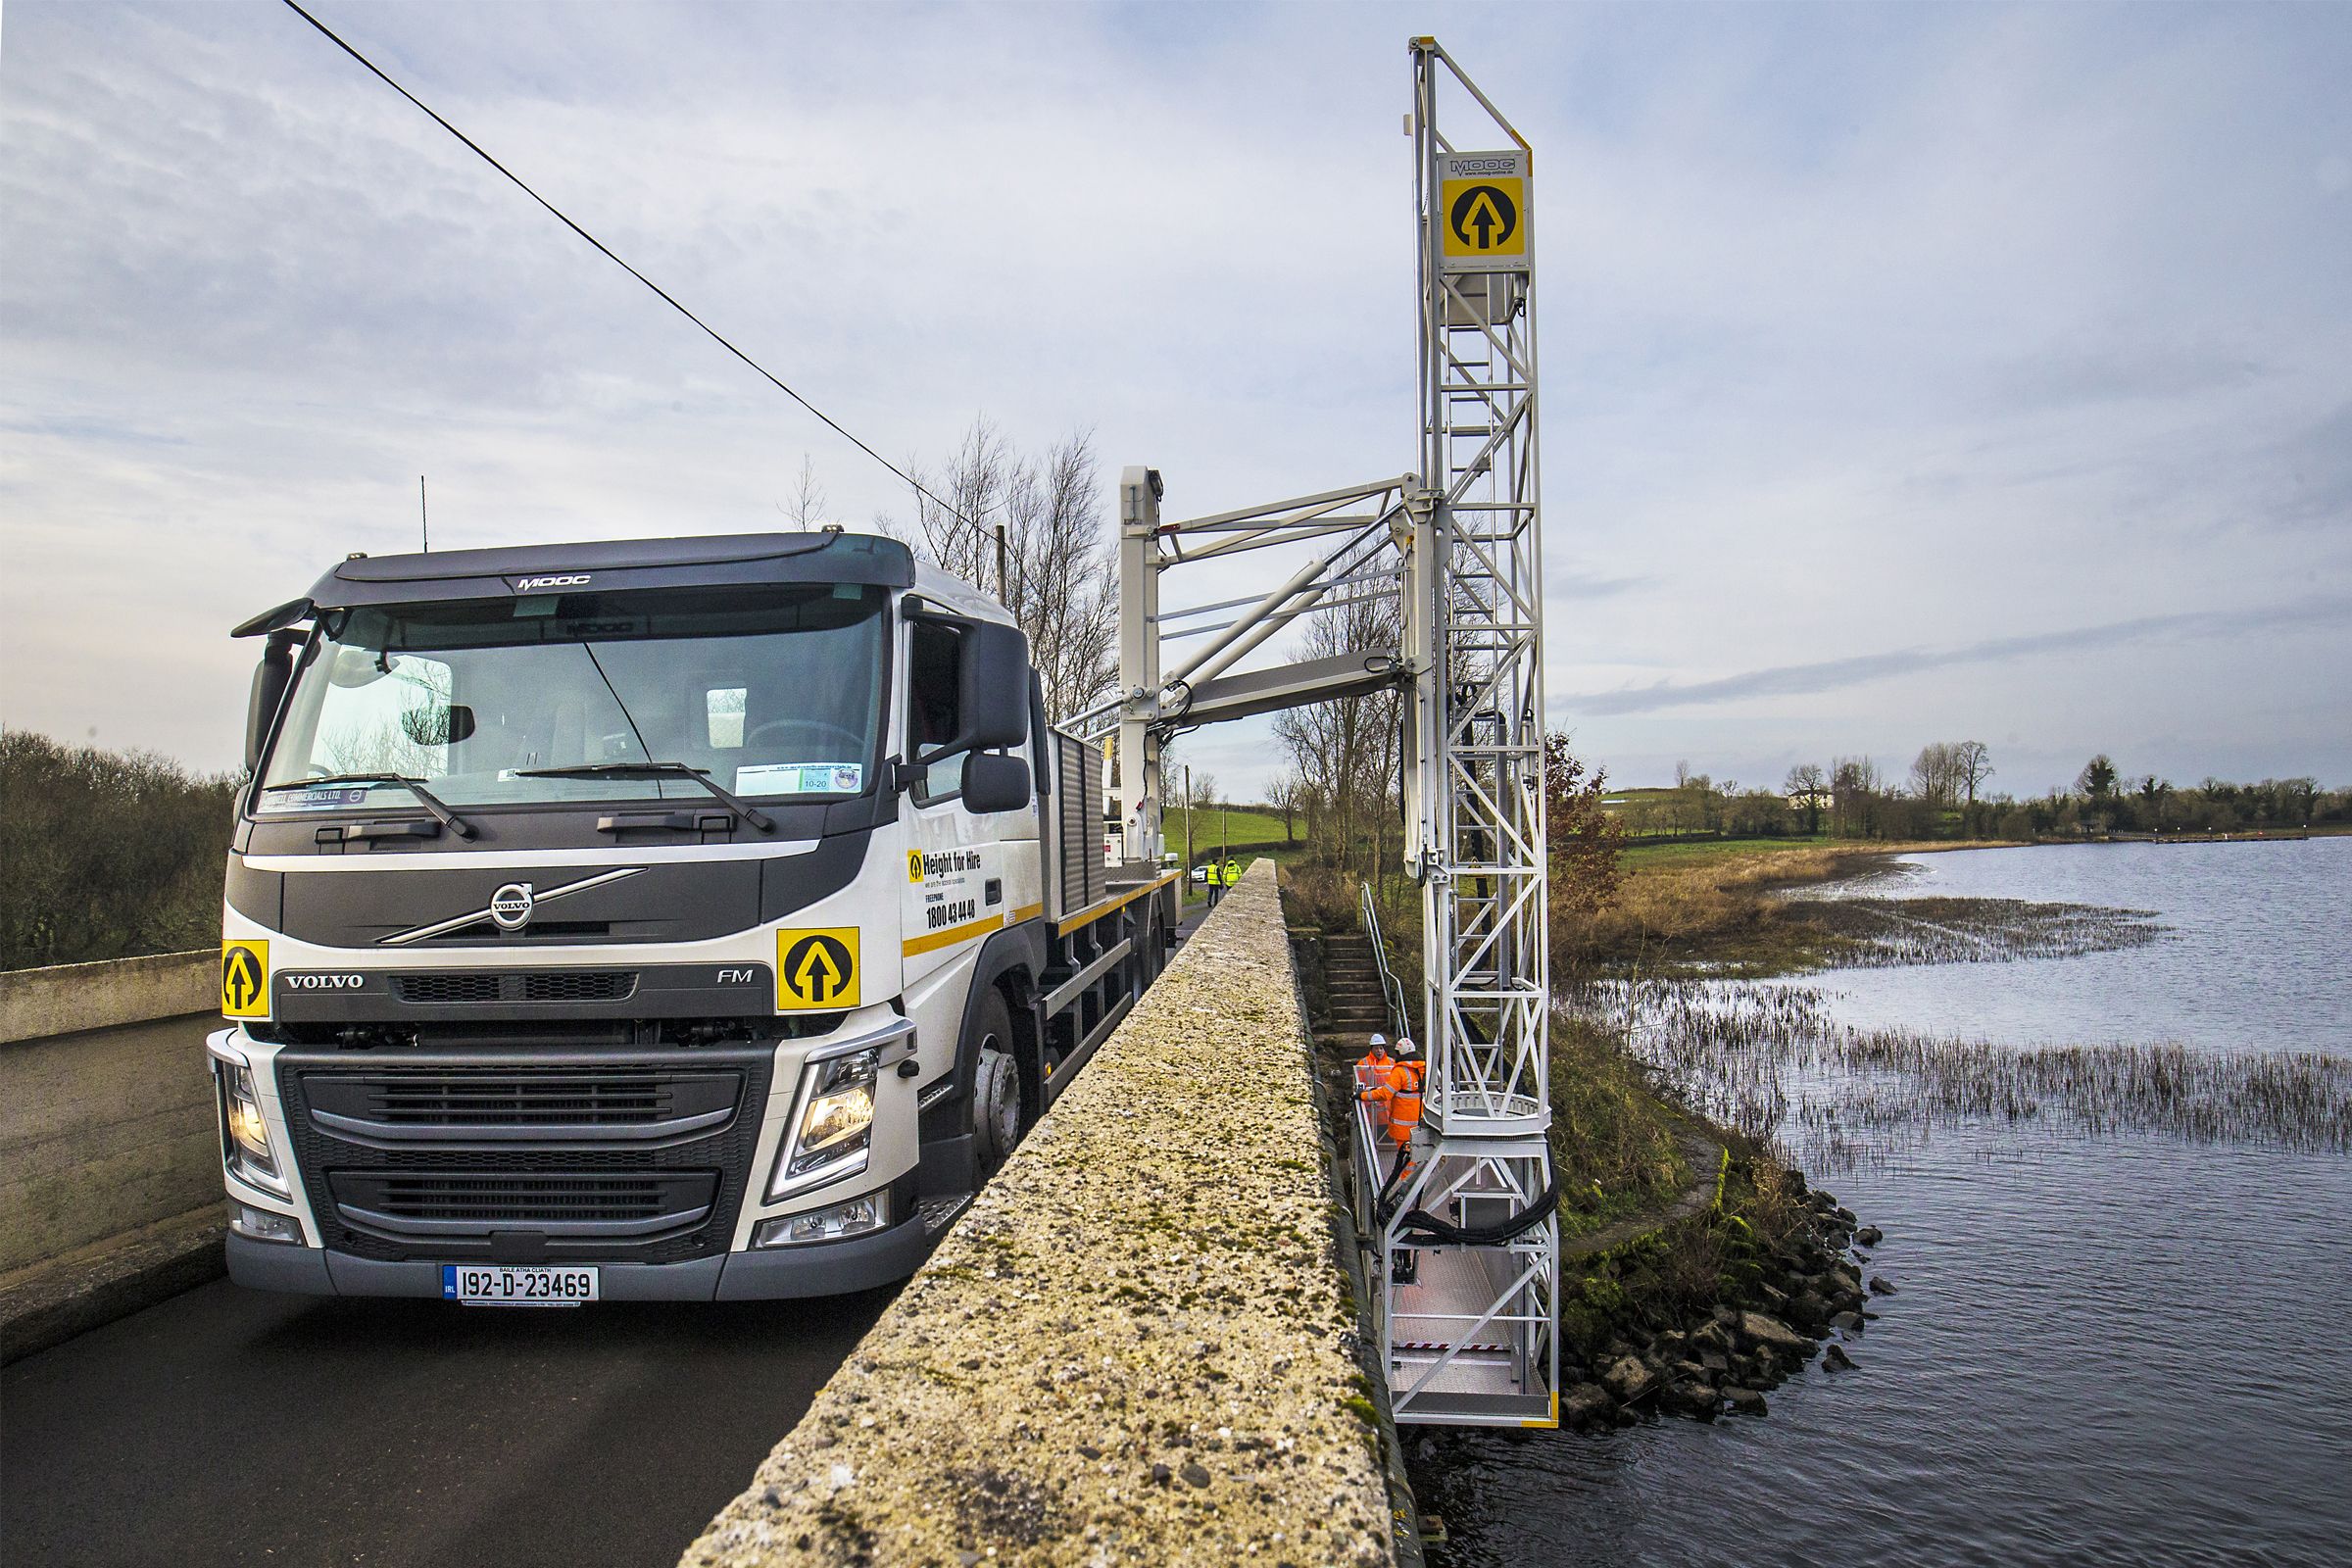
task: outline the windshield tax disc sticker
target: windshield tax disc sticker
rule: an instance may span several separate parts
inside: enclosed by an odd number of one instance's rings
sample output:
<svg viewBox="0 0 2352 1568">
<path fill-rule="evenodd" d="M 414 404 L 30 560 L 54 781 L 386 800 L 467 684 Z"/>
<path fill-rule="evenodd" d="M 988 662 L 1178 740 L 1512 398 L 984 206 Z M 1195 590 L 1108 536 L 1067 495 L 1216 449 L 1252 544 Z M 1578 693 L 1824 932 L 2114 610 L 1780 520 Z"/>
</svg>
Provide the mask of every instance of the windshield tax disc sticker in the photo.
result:
<svg viewBox="0 0 2352 1568">
<path fill-rule="evenodd" d="M 221 991 L 221 1014 L 227 1018 L 269 1018 L 268 940 L 225 940 L 222 947 Z"/>
<path fill-rule="evenodd" d="M 777 1011 L 846 1008 L 859 1006 L 859 928 L 780 929 L 777 934 Z"/>
</svg>

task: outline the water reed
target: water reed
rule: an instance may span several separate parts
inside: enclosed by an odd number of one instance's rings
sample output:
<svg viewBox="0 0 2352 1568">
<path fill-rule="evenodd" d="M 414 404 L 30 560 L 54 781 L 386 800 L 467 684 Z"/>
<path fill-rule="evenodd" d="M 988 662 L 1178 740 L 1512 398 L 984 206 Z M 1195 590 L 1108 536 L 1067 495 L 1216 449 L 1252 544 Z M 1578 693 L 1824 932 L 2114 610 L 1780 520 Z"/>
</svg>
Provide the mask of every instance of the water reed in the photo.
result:
<svg viewBox="0 0 2352 1568">
<path fill-rule="evenodd" d="M 1653 982 L 1584 987 L 1562 999 L 1567 1012 L 1622 1034 L 1632 1054 L 1693 1110 L 1755 1138 L 1801 1141 L 1801 1155 L 1812 1168 L 1849 1168 L 1868 1159 L 1866 1132 L 1882 1142 L 1968 1122 L 2049 1125 L 2098 1135 L 2139 1131 L 2203 1143 L 2245 1142 L 2304 1151 L 2352 1152 L 2352 1055 L 2296 1052 L 2211 1053 L 2174 1044 L 2103 1044 L 2024 1049 L 1903 1028 L 1864 1028 L 1836 1020 L 1820 988 L 1737 982 Z"/>
</svg>

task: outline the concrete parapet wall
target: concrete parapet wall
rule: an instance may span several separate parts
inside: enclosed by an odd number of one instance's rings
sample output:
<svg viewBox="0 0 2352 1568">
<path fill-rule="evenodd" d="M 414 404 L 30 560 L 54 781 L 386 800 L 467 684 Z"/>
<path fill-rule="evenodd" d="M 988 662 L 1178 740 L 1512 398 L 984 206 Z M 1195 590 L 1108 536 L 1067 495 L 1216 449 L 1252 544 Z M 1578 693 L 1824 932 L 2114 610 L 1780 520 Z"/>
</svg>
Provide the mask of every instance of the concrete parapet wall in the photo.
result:
<svg viewBox="0 0 2352 1568">
<path fill-rule="evenodd" d="M 0 1276 L 222 1200 L 216 1114 L 203 1041 L 215 1027 L 219 956 L 210 952 L 0 973 Z"/>
<path fill-rule="evenodd" d="M 684 1555 L 687 1565 L 1017 1564 L 1391 1565 L 1392 1522 L 1364 1382 L 1348 1347 L 1353 1311 L 1335 1250 L 1335 1209 L 1319 1154 L 1310 1067 L 1271 861 L 1258 861 L 1199 930 L 734 1500 Z"/>
<path fill-rule="evenodd" d="M 0 1045 L 215 1010 L 220 990 L 220 953 L 210 950 L 0 972 Z"/>
<path fill-rule="evenodd" d="M 12 1045 L 0 1051 L 0 1274 L 223 1200 L 215 1104 L 203 1040 L 216 1018 L 173 1019 Z"/>
</svg>

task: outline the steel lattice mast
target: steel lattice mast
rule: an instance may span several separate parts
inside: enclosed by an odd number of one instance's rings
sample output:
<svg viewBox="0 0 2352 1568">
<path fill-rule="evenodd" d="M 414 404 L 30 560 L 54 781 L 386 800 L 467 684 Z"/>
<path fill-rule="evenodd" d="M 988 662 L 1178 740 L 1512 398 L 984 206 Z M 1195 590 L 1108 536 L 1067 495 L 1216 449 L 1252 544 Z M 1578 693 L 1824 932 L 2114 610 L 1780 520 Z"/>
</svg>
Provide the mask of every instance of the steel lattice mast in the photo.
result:
<svg viewBox="0 0 2352 1568">
<path fill-rule="evenodd" d="M 1405 599 L 1407 855 L 1423 887 L 1427 1116 L 1435 1147 L 1391 1204 L 1385 1228 L 1395 1250 L 1429 1231 L 1411 1216 L 1437 1214 L 1466 1233 L 1489 1236 L 1525 1221 L 1518 1234 L 1432 1258 L 1388 1290 L 1393 1394 L 1398 1419 L 1547 1419 L 1556 1415 L 1553 1318 L 1557 1244 L 1548 1149 L 1548 870 L 1544 810 L 1543 594 L 1530 147 L 1433 39 L 1413 40 L 1420 473 L 1406 501 Z M 1465 149 L 1439 127 L 1440 95 L 1468 99 L 1478 140 Z"/>
<path fill-rule="evenodd" d="M 1120 488 L 1122 620 L 1120 693 L 1065 722 L 1087 735 L 1118 734 L 1113 788 L 1132 858 L 1157 858 L 1161 796 L 1157 748 L 1171 730 L 1392 688 L 1403 693 L 1405 861 L 1423 891 L 1423 1036 L 1430 1069 L 1425 1121 L 1402 1152 L 1371 1111 L 1358 1109 L 1353 1181 L 1395 1415 L 1402 1423 L 1556 1425 L 1556 1203 L 1548 1151 L 1547 863 L 1543 788 L 1542 577 L 1530 147 L 1433 39 L 1413 39 L 1419 457 L 1413 472 L 1174 523 L 1160 520 L 1161 477 L 1143 466 L 1125 469 Z M 1247 670 L 1236 666 L 1299 615 L 1393 597 L 1399 606 L 1400 645 Z M 1164 571 L 1244 552 L 1312 546 L 1312 558 L 1268 592 L 1169 612 L 1158 605 Z M 1439 129 L 1440 95 L 1464 101 L 1491 152 L 1461 148 Z M 1163 640 L 1210 638 L 1198 652 L 1163 668 Z"/>
</svg>

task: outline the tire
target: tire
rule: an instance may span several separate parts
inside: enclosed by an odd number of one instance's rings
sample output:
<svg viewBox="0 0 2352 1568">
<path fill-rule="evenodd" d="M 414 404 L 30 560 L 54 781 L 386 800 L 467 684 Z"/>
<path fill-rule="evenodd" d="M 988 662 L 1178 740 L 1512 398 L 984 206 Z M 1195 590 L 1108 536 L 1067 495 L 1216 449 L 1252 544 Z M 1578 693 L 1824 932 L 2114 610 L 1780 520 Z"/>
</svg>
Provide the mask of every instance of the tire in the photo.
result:
<svg viewBox="0 0 2352 1568">
<path fill-rule="evenodd" d="M 980 1180 L 985 1181 L 1001 1168 L 1020 1140 L 1023 1129 L 1022 1099 L 1018 1062 L 1014 1054 L 1009 1010 L 1002 994 L 992 987 L 980 1005 L 976 1025 L 979 1037 L 976 1074 L 971 1099 L 973 1145 Z"/>
</svg>

